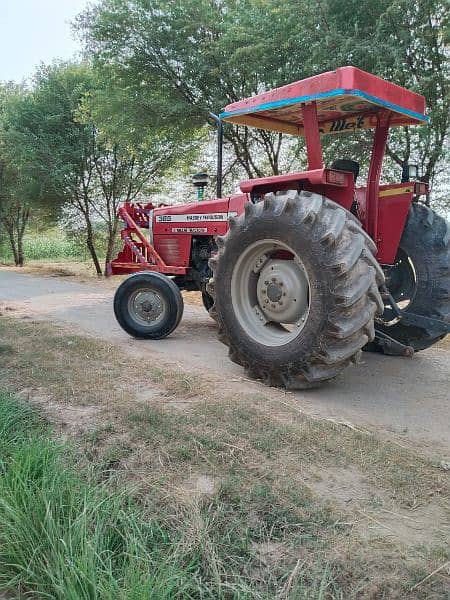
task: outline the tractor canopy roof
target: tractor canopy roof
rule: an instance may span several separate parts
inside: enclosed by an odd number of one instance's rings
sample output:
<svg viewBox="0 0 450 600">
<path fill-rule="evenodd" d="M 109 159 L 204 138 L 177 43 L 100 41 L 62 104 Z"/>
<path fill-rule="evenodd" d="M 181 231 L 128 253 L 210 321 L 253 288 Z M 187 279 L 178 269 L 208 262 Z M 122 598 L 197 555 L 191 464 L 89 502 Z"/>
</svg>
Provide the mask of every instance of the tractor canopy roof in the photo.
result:
<svg viewBox="0 0 450 600">
<path fill-rule="evenodd" d="M 271 90 L 228 105 L 220 116 L 225 121 L 257 128 L 303 136 L 304 131 L 301 104 L 312 102 L 316 103 L 320 133 L 336 133 L 376 127 L 380 111 L 390 112 L 390 126 L 425 124 L 430 119 L 425 114 L 425 98 L 420 95 L 354 67 L 346 66 Z"/>
</svg>

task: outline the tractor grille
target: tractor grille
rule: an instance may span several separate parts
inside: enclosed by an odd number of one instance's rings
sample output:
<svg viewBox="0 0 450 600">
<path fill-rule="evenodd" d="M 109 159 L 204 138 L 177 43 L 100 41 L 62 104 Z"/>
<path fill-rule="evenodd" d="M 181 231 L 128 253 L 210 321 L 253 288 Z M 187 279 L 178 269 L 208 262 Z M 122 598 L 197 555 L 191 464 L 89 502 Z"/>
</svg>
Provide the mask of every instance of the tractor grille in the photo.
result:
<svg viewBox="0 0 450 600">
<path fill-rule="evenodd" d="M 156 245 L 156 249 L 159 254 L 167 265 L 176 265 L 181 264 L 181 256 L 179 238 L 166 236 L 162 236 L 157 239 Z"/>
</svg>

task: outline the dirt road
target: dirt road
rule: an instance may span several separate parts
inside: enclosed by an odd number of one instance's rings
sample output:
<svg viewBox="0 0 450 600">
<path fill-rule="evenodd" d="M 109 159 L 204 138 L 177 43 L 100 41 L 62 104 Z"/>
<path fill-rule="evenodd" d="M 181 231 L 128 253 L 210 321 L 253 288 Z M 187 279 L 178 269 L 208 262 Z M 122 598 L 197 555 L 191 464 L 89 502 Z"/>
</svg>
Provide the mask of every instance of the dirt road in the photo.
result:
<svg viewBox="0 0 450 600">
<path fill-rule="evenodd" d="M 361 427 L 373 427 L 407 445 L 417 445 L 441 459 L 450 459 L 450 348 L 438 346 L 416 355 L 411 359 L 364 354 L 362 364 L 348 370 L 335 381 L 320 389 L 305 392 L 285 393 L 245 379 L 243 370 L 228 360 L 226 348 L 216 340 L 214 324 L 202 307 L 186 304 L 183 320 L 178 328 L 168 339 L 159 342 L 133 340 L 118 327 L 112 311 L 113 288 L 110 283 L 95 282 L 91 284 L 79 283 L 63 278 L 37 277 L 0 269 L 0 313 L 21 318 L 40 319 L 70 325 L 72 330 L 92 335 L 122 345 L 124 352 L 124 360 L 150 355 L 157 362 L 174 363 L 185 369 L 201 372 L 218 385 L 238 390 L 244 387 L 266 396 L 276 397 L 297 405 L 300 410 L 325 418 L 348 422 Z"/>
</svg>

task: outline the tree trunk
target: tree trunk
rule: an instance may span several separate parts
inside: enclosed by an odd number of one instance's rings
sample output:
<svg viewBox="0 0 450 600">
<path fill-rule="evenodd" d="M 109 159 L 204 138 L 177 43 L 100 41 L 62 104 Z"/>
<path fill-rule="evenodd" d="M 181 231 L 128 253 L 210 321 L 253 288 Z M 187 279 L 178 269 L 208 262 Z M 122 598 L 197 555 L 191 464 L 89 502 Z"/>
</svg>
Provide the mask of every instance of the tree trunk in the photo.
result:
<svg viewBox="0 0 450 600">
<path fill-rule="evenodd" d="M 30 215 L 29 207 L 25 206 L 20 208 L 18 212 L 17 233 L 17 244 L 18 262 L 18 266 L 23 266 L 25 260 L 23 246 L 23 240 L 27 223 Z"/>
<path fill-rule="evenodd" d="M 94 234 L 90 214 L 89 198 L 87 188 L 83 182 L 83 190 L 82 194 L 75 193 L 75 201 L 73 204 L 76 208 L 82 214 L 86 224 L 86 244 L 94 264 L 97 276 L 102 276 L 102 271 L 95 246 L 94 239 Z"/>
<path fill-rule="evenodd" d="M 86 243 L 91 256 L 98 276 L 102 276 L 102 271 L 98 257 L 95 247 L 93 236 L 93 231 L 91 222 L 88 215 L 85 215 L 86 221 L 87 230 Z"/>
<path fill-rule="evenodd" d="M 106 255 L 105 260 L 105 264 L 104 275 L 107 276 L 109 275 L 108 270 L 108 263 L 112 260 L 113 256 L 112 256 L 114 249 L 116 239 L 117 235 L 118 225 L 118 218 L 119 217 L 115 216 L 112 226 L 109 231 L 109 235 L 107 245 Z"/>
<path fill-rule="evenodd" d="M 10 245 L 13 255 L 15 266 L 24 266 L 22 265 L 24 264 L 20 265 L 19 256 L 18 250 L 14 234 L 13 228 L 7 227 L 5 224 L 5 228 L 7 229 Z"/>
<path fill-rule="evenodd" d="M 15 266 L 23 267 L 24 263 L 23 239 L 30 212 L 28 206 L 22 206 L 16 203 L 16 206 L 11 205 L 7 213 L 1 219 L 4 228 L 7 232 L 14 260 Z"/>
<path fill-rule="evenodd" d="M 17 266 L 23 267 L 22 266 L 24 265 L 24 261 L 25 257 L 24 258 L 23 243 L 23 232 L 19 230 L 18 234 L 17 245 L 17 252 L 18 262 Z"/>
</svg>

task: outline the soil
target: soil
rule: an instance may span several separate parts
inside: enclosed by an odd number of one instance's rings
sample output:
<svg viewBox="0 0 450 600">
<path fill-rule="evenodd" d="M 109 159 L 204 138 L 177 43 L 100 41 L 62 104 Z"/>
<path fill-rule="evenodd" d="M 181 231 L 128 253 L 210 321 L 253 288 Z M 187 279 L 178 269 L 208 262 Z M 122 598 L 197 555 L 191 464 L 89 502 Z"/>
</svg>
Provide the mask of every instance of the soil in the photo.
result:
<svg viewBox="0 0 450 600">
<path fill-rule="evenodd" d="M 450 531 L 450 525 L 445 509 L 441 506 L 433 503 L 407 510 L 399 507 L 382 490 L 371 485 L 360 471 L 352 465 L 345 468 L 321 469 L 320 476 L 317 472 L 305 479 L 309 487 L 313 490 L 322 498 L 326 498 L 351 512 L 354 520 L 352 524 L 363 538 L 370 542 L 382 538 L 389 538 L 405 545 L 415 545 L 424 543 L 432 536 L 446 538 Z"/>
</svg>

